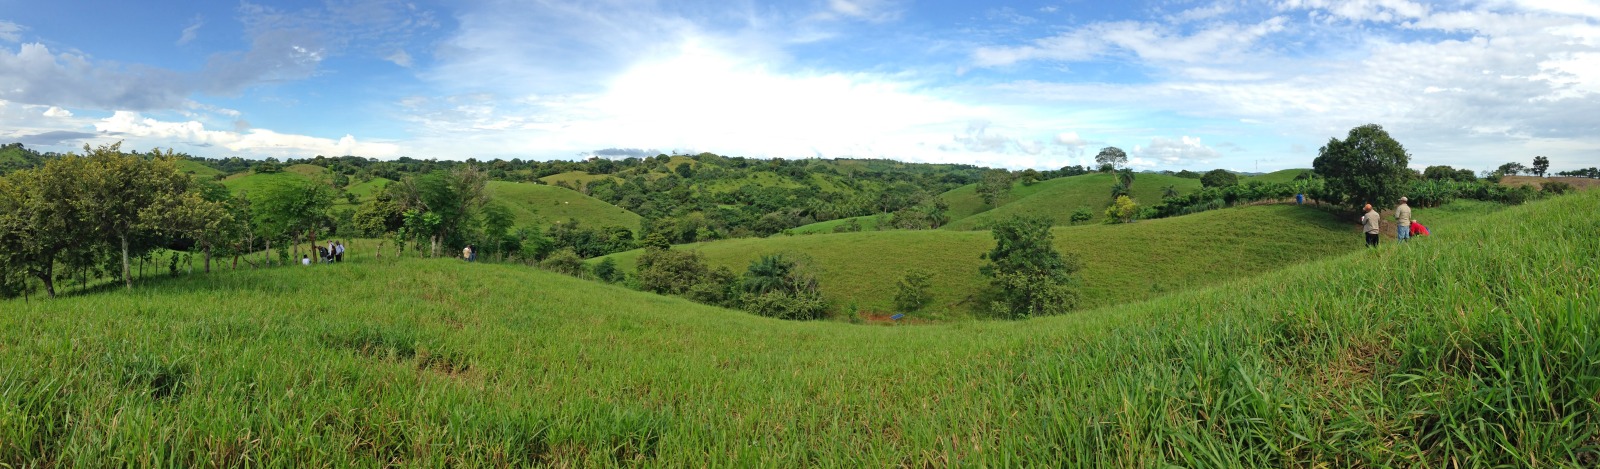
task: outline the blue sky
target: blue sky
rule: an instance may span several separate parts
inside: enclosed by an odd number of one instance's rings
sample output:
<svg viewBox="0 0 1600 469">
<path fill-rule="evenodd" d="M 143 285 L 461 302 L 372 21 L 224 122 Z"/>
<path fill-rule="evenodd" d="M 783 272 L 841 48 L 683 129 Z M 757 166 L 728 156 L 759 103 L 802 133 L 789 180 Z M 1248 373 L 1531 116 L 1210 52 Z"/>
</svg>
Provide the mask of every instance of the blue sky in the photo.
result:
<svg viewBox="0 0 1600 469">
<path fill-rule="evenodd" d="M 555 159 L 702 151 L 756 157 L 864 157 L 1041 169 L 1088 163 L 1104 145 L 1124 148 L 1138 168 L 1268 170 L 1309 166 L 1319 147 L 1360 124 L 1380 123 L 1413 154 L 1413 167 L 1446 164 L 1480 170 L 1543 154 L 1557 171 L 1600 164 L 1600 0 L 1465 0 L 1427 3 L 1404 0 L 1042 1 L 999 2 L 880 0 L 718 1 L 522 1 L 406 2 L 347 0 L 253 3 L 0 0 L 0 140 L 58 152 L 119 140 L 133 148 L 169 148 L 206 157 L 301 157 L 351 154 L 374 157 Z"/>
</svg>

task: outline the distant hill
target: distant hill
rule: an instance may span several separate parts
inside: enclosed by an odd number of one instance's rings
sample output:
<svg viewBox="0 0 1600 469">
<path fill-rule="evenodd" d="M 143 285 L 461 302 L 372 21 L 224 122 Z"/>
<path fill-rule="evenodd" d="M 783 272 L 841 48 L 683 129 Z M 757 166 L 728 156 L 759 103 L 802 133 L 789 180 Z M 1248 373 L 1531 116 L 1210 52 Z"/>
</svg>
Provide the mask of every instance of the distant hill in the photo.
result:
<svg viewBox="0 0 1600 469">
<path fill-rule="evenodd" d="M 542 227 L 576 218 L 585 226 L 593 227 L 606 226 L 624 226 L 637 233 L 641 227 L 641 217 L 629 211 L 569 189 L 544 185 L 498 181 L 489 181 L 487 189 L 493 201 L 502 203 L 514 214 L 516 226 L 535 226 Z"/>
<path fill-rule="evenodd" d="M 835 227 L 847 224 L 853 219 L 861 226 L 862 231 L 875 231 L 882 223 L 885 229 L 889 228 L 886 224 L 891 216 L 887 214 L 880 214 L 832 220 L 810 224 L 795 228 L 790 231 L 796 234 L 814 234 L 833 233 Z"/>
<path fill-rule="evenodd" d="M 1042 215 L 1051 218 L 1056 225 L 1069 225 L 1071 215 L 1081 207 L 1087 207 L 1094 218 L 1088 223 L 1097 223 L 1103 220 L 1103 210 L 1110 200 L 1110 191 L 1115 182 L 1115 176 L 1108 173 L 1093 173 L 1048 180 L 1029 186 L 1018 184 L 1013 186 L 1011 195 L 994 208 L 973 213 L 969 216 L 959 216 L 975 209 L 985 207 L 975 191 L 975 185 L 966 186 L 945 193 L 946 201 L 950 204 L 952 221 L 944 228 L 952 230 L 968 230 L 983 229 L 991 222 L 1015 215 Z M 1181 195 L 1200 189 L 1200 181 L 1159 174 L 1141 173 L 1134 180 L 1132 195 L 1142 206 L 1161 202 L 1163 187 L 1174 185 Z"/>
<path fill-rule="evenodd" d="M 1240 183 L 1253 181 L 1267 183 L 1283 183 L 1292 182 L 1297 177 L 1302 174 L 1311 172 L 1312 169 L 1301 168 L 1287 169 L 1264 174 L 1249 176 L 1240 176 Z"/>
<path fill-rule="evenodd" d="M 1230 279 L 1258 275 L 1300 262 L 1358 249 L 1361 245 L 1354 227 L 1314 208 L 1279 205 L 1219 210 L 1187 216 L 1117 225 L 1093 225 L 1054 228 L 1057 249 L 1079 255 L 1086 264 L 1082 273 L 1084 305 L 1104 305 L 1127 302 Z M 879 311 L 890 310 L 896 282 L 913 268 L 932 272 L 935 301 L 927 312 L 935 316 L 963 315 L 971 306 L 962 303 L 987 282 L 977 271 L 984 262 L 978 257 L 994 245 L 989 231 L 899 230 L 724 240 L 673 247 L 703 252 L 710 263 L 743 272 L 750 262 L 763 255 L 794 252 L 810 257 L 821 272 L 819 283 L 824 294 L 841 305 L 853 304 Z M 626 270 L 634 269 L 639 250 L 610 255 Z"/>
</svg>

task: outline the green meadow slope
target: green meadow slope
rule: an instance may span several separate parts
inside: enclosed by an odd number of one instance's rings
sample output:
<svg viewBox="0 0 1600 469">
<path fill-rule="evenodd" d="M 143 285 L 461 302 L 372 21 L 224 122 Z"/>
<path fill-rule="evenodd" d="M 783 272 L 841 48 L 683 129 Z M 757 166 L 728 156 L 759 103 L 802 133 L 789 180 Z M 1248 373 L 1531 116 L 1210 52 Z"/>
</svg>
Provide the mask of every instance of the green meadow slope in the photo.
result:
<svg viewBox="0 0 1600 469">
<path fill-rule="evenodd" d="M 1294 179 L 1302 174 L 1311 172 L 1311 169 L 1300 168 L 1281 170 L 1255 176 L 1248 176 L 1240 177 L 1240 182 L 1285 183 L 1294 181 Z"/>
<path fill-rule="evenodd" d="M 1113 304 L 1149 298 L 1167 292 L 1271 272 L 1293 264 L 1358 249 L 1362 244 L 1355 226 L 1314 208 L 1277 205 L 1212 211 L 1189 216 L 1145 221 L 1131 224 L 1058 227 L 1053 230 L 1058 251 L 1079 255 L 1085 266 L 1079 274 L 1085 306 Z M 868 310 L 890 311 L 897 281 L 912 269 L 931 272 L 934 302 L 922 313 L 932 317 L 963 316 L 970 310 L 971 297 L 988 282 L 977 270 L 985 263 L 979 256 L 993 247 L 992 235 L 988 231 L 898 230 L 723 240 L 674 247 L 702 252 L 712 266 L 726 266 L 739 273 L 760 256 L 778 253 L 803 255 L 819 270 L 819 285 L 824 295 L 844 308 L 852 304 Z M 626 271 L 634 270 L 640 250 L 609 255 Z"/>
<path fill-rule="evenodd" d="M 1103 211 L 1108 202 L 1111 188 L 1115 183 L 1114 175 L 1107 173 L 1093 173 L 1049 180 L 1030 185 L 1015 184 L 1010 195 L 991 208 L 983 204 L 974 184 L 949 191 L 942 195 L 950 207 L 949 213 L 952 220 L 945 228 L 952 230 L 974 230 L 985 229 L 989 223 L 1015 215 L 1040 215 L 1049 217 L 1058 225 L 1070 225 L 1070 216 L 1080 208 L 1088 208 L 1094 217 L 1089 223 L 1096 223 L 1103 220 Z M 1181 195 L 1197 190 L 1202 186 L 1198 180 L 1156 174 L 1140 173 L 1134 180 L 1132 196 L 1143 205 L 1161 201 L 1164 186 L 1174 186 Z"/>
<path fill-rule="evenodd" d="M 500 181 L 490 181 L 487 188 L 492 200 L 504 204 L 513 215 L 517 226 L 533 226 L 542 227 L 576 218 L 584 225 L 592 227 L 609 226 L 623 226 L 638 233 L 641 226 L 641 217 L 637 214 L 575 191 L 554 186 Z"/>
<path fill-rule="evenodd" d="M 135 290 L 0 305 L 0 462 L 12 466 L 615 466 L 776 466 L 1390 467 L 1513 466 L 1592 467 L 1600 456 L 1600 269 L 1600 191 L 1504 210 L 1437 239 L 1356 252 L 1136 304 L 1021 322 L 972 322 L 916 327 L 855 326 L 837 322 L 782 322 L 509 265 L 369 257 L 359 249 L 348 264 L 223 272 L 140 284 Z"/>
</svg>

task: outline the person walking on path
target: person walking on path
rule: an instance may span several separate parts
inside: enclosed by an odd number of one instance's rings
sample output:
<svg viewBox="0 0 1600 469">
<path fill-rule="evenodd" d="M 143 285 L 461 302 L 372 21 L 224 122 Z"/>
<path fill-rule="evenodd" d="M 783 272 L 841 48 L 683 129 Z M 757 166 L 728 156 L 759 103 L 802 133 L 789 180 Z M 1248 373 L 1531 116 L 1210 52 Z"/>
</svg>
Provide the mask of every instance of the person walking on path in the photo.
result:
<svg viewBox="0 0 1600 469">
<path fill-rule="evenodd" d="M 1367 247 L 1377 247 L 1379 242 L 1380 216 L 1373 208 L 1371 204 L 1364 205 L 1365 214 L 1360 219 L 1363 225 L 1366 238 Z"/>
<path fill-rule="evenodd" d="M 1395 217 L 1397 221 L 1397 236 L 1398 242 L 1404 243 L 1410 238 L 1410 234 L 1412 211 L 1408 204 L 1408 197 L 1401 197 L 1398 205 L 1395 210 Z"/>
</svg>

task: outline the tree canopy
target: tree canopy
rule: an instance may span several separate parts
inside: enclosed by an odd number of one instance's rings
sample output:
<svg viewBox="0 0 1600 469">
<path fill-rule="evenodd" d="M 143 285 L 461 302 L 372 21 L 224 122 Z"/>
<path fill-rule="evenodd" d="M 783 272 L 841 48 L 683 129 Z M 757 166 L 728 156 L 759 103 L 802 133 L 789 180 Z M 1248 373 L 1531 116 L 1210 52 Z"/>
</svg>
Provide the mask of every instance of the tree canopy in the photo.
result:
<svg viewBox="0 0 1600 469">
<path fill-rule="evenodd" d="M 1413 173 L 1407 166 L 1410 156 L 1402 145 L 1391 137 L 1382 127 L 1376 124 L 1366 124 L 1352 129 L 1344 140 L 1333 138 L 1319 150 L 1319 155 L 1313 162 L 1314 171 L 1326 181 L 1325 190 L 1330 200 L 1348 206 L 1359 206 L 1366 203 L 1382 206 L 1395 204 Z"/>
</svg>

